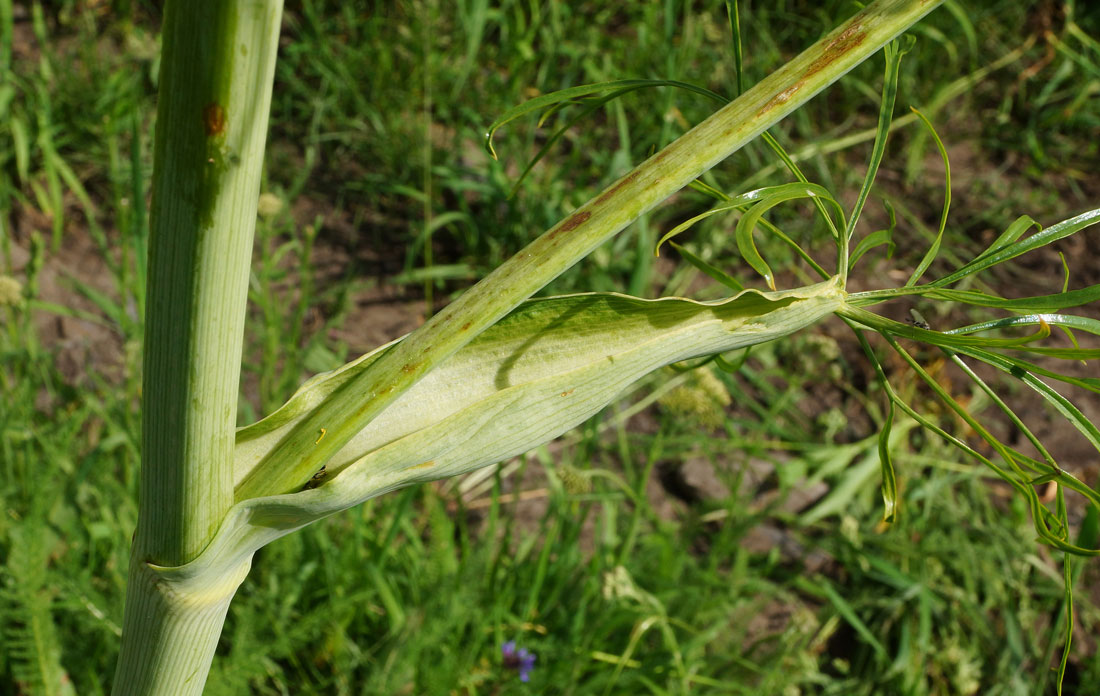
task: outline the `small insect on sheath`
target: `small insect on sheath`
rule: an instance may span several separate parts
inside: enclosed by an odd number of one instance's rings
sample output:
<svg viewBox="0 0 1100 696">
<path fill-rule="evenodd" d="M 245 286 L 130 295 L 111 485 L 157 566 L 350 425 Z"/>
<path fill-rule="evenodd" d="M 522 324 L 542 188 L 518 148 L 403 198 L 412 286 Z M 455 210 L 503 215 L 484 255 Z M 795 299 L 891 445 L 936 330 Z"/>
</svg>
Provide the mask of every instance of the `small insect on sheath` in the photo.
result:
<svg viewBox="0 0 1100 696">
<path fill-rule="evenodd" d="M 326 467 L 323 465 L 312 477 L 305 485 L 302 490 L 309 490 L 320 486 L 324 481 L 326 477 Z"/>
</svg>

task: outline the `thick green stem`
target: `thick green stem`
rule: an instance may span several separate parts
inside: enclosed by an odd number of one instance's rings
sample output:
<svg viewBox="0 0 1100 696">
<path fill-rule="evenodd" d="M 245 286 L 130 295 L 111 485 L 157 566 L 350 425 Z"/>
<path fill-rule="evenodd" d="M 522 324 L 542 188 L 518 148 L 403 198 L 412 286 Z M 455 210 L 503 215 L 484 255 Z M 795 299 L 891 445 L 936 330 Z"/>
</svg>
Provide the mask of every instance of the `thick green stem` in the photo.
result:
<svg viewBox="0 0 1100 696">
<path fill-rule="evenodd" d="M 228 605 L 248 566 L 202 587 L 168 586 L 156 579 L 151 565 L 178 566 L 194 558 L 209 543 L 233 502 L 232 458 L 247 289 L 258 193 L 283 0 L 171 0 L 165 8 L 155 154 L 143 392 L 143 457 L 139 520 L 133 548 L 122 644 L 114 689 L 115 694 L 200 694 Z"/>
</svg>

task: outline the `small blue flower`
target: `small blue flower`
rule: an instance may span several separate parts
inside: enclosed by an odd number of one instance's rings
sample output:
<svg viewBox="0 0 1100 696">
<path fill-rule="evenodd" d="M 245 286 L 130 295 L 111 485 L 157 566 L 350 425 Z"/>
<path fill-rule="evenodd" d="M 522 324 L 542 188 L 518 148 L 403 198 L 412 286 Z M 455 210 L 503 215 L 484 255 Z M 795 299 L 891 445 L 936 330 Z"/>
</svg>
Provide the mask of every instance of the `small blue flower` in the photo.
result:
<svg viewBox="0 0 1100 696">
<path fill-rule="evenodd" d="M 528 682 L 530 677 L 530 673 L 533 669 L 536 656 L 525 648 L 521 648 L 517 650 L 515 641 L 507 641 L 501 645 L 502 659 L 504 667 L 517 670 L 521 681 Z"/>
</svg>

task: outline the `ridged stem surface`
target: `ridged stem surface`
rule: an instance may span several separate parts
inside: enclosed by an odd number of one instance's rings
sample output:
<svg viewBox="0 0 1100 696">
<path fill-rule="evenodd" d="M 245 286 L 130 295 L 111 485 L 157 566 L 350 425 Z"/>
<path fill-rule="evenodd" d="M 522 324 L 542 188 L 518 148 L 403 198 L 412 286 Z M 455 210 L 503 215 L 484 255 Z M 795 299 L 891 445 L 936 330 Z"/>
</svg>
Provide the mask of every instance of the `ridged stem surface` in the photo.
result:
<svg viewBox="0 0 1100 696">
<path fill-rule="evenodd" d="M 138 526 L 133 544 L 121 650 L 114 687 L 114 694 L 201 694 L 230 598 L 247 571 L 247 564 L 201 585 L 167 587 L 148 565 L 177 566 L 192 560 L 210 542 L 233 502 L 233 449 L 246 300 L 258 195 L 283 0 L 170 0 L 165 6 L 155 150 L 143 375 L 143 447 Z"/>
</svg>

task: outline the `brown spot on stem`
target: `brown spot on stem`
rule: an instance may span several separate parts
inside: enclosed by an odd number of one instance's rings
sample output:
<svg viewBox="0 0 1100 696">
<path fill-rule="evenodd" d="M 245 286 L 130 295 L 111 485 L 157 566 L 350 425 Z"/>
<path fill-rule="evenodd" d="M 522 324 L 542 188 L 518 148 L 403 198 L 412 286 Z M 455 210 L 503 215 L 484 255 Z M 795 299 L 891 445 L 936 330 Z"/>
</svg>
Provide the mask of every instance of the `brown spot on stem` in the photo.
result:
<svg viewBox="0 0 1100 696">
<path fill-rule="evenodd" d="M 633 181 L 638 175 L 638 171 L 633 171 L 624 177 L 618 182 L 608 189 L 597 198 L 595 204 L 598 205 L 603 203 L 612 196 L 620 189 Z M 658 155 L 658 158 L 664 156 L 663 152 Z"/>
<path fill-rule="evenodd" d="M 779 106 L 788 101 L 803 87 L 806 80 L 827 67 L 833 62 L 849 52 L 864 41 L 867 35 L 861 23 L 855 22 L 828 42 L 818 58 L 809 66 L 798 82 L 772 97 L 757 113 L 761 115 Z"/>
<path fill-rule="evenodd" d="M 227 115 L 224 107 L 214 101 L 204 106 L 202 117 L 204 129 L 207 136 L 211 137 L 224 134 L 227 123 Z"/>
<path fill-rule="evenodd" d="M 561 223 L 557 229 L 553 231 L 552 235 L 556 235 L 568 232 L 578 227 L 585 222 L 591 217 L 591 213 L 587 211 L 583 211 L 575 214 Z"/>
<path fill-rule="evenodd" d="M 867 36 L 860 23 L 854 23 L 830 41 L 819 58 L 812 63 L 805 73 L 804 78 L 811 76 L 824 68 L 839 57 L 845 54 L 863 42 Z"/>
<path fill-rule="evenodd" d="M 409 374 L 415 371 L 418 365 L 414 363 L 405 363 L 401 369 L 403 373 Z"/>
<path fill-rule="evenodd" d="M 802 86 L 804 82 L 800 81 L 799 82 L 774 96 L 759 110 L 758 114 L 763 114 L 781 105 L 790 99 Z"/>
<path fill-rule="evenodd" d="M 472 321 L 468 321 L 460 327 L 461 332 L 462 331 L 467 331 L 470 327 L 472 325 Z"/>
</svg>

